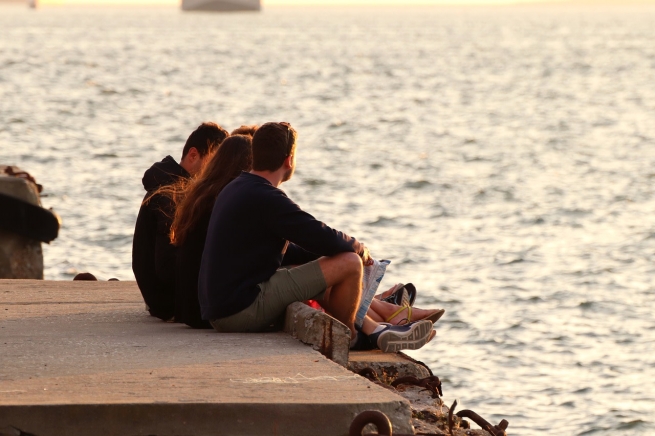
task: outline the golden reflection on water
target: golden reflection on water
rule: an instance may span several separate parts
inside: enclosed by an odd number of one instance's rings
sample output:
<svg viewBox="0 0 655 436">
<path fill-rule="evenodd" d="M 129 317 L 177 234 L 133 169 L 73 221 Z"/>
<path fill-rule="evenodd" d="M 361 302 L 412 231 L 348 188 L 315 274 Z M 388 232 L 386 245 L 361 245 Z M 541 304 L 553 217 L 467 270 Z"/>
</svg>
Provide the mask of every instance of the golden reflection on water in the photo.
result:
<svg viewBox="0 0 655 436">
<path fill-rule="evenodd" d="M 457 398 L 494 421 L 507 416 L 513 434 L 560 433 L 565 434 L 652 433 L 655 400 L 649 389 L 655 378 L 654 268 L 655 94 L 655 9 L 577 9 L 547 8 L 473 9 L 272 9 L 261 14 L 183 14 L 175 10 L 45 8 L 35 13 L 15 7 L 0 14 L 0 163 L 15 163 L 32 173 L 45 187 L 44 205 L 55 208 L 64 220 L 60 238 L 45 248 L 47 278 L 68 280 L 78 271 L 90 271 L 102 278 L 132 279 L 130 260 L 133 227 L 143 192 L 139 182 L 144 170 L 169 153 L 178 159 L 186 136 L 202 120 L 216 120 L 230 130 L 242 124 L 286 119 L 298 129 L 301 141 L 296 176 L 283 188 L 302 206 L 322 220 L 362 239 L 377 257 L 393 260 L 382 286 L 411 280 L 420 289 L 416 305 L 446 307 L 435 341 L 415 355 L 427 361 L 444 382 L 446 400 Z"/>
</svg>

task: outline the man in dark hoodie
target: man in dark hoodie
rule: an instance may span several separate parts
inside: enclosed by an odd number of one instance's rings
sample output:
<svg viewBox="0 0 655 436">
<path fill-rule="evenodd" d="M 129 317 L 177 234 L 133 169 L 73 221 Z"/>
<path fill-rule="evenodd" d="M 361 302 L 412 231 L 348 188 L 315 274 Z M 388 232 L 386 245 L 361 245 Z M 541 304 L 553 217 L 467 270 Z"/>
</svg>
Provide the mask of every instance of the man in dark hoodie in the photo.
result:
<svg viewBox="0 0 655 436">
<path fill-rule="evenodd" d="M 169 155 L 146 171 L 142 180 L 144 188 L 147 192 L 137 218 L 133 240 L 132 267 L 137 283 L 151 315 L 164 320 L 169 320 L 173 317 L 174 311 L 175 277 L 175 247 L 170 244 L 169 233 L 175 211 L 170 199 L 163 195 L 151 195 L 160 187 L 173 184 L 182 179 L 187 179 L 199 173 L 207 157 L 214 147 L 218 146 L 229 134 L 217 124 L 208 122 L 200 125 L 188 138 L 183 150 L 182 158 L 179 164 Z"/>
</svg>

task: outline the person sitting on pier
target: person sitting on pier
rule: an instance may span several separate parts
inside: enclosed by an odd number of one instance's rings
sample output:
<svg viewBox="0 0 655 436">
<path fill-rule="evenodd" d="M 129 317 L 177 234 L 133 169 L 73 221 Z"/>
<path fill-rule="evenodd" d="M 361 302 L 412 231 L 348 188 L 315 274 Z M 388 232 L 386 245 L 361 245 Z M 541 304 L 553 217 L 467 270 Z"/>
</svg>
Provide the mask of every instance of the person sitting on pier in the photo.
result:
<svg viewBox="0 0 655 436">
<path fill-rule="evenodd" d="M 170 242 L 177 247 L 175 273 L 175 301 L 174 318 L 175 322 L 184 323 L 193 328 L 211 328 L 210 323 L 201 319 L 197 286 L 201 260 L 211 213 L 217 196 L 225 186 L 243 171 L 248 171 L 252 168 L 251 133 L 256 130 L 256 126 L 243 126 L 236 130 L 208 156 L 207 161 L 200 174 L 190 181 L 182 180 L 172 185 L 166 185 L 156 191 L 156 195 L 166 195 L 172 202 L 175 210 L 175 214 L 170 231 Z M 412 309 L 404 307 L 375 300 L 368 311 L 369 316 L 375 320 L 399 324 L 418 319 L 429 319 L 435 322 L 444 310 L 432 310 Z M 395 286 L 382 296 L 398 293 L 402 286 Z M 247 136 L 235 134 L 238 130 L 244 132 Z"/>
<path fill-rule="evenodd" d="M 175 249 L 170 243 L 169 236 L 170 226 L 174 211 L 170 199 L 165 196 L 153 195 L 158 188 L 195 176 L 200 171 L 210 151 L 228 136 L 228 132 L 214 123 L 202 123 L 188 138 L 184 147 L 180 165 L 170 155 L 154 165 L 144 173 L 142 183 L 147 192 L 138 214 L 133 240 L 132 257 L 132 268 L 139 288 L 151 315 L 164 320 L 172 319 L 174 312 L 174 288 L 175 282 L 174 273 Z"/>
<path fill-rule="evenodd" d="M 293 175 L 296 165 L 296 131 L 287 123 L 267 123 L 257 129 L 252 141 L 253 170 L 242 174 L 225 187 L 217 197 L 211 216 L 198 281 L 198 294 L 202 317 L 219 332 L 261 332 L 279 328 L 287 306 L 295 301 L 317 300 L 327 312 L 350 328 L 353 346 L 367 341 L 386 352 L 420 348 L 433 337 L 432 322 L 424 319 L 400 326 L 383 324 L 366 317 L 359 333 L 355 328 L 355 316 L 361 295 L 363 265 L 371 262 L 369 251 L 363 243 L 319 221 L 304 211 L 278 188 Z"/>
<path fill-rule="evenodd" d="M 202 321 L 198 299 L 198 279 L 202 255 L 211 213 L 217 196 L 226 185 L 240 175 L 242 171 L 249 171 L 252 165 L 251 136 L 235 134 L 225 139 L 209 157 L 208 161 L 199 175 L 187 183 L 181 182 L 160 189 L 156 193 L 168 196 L 175 205 L 175 214 L 170 231 L 170 239 L 172 244 L 177 247 L 175 271 L 175 303 L 174 318 L 175 322 L 184 323 L 193 328 L 212 328 L 208 321 Z"/>
</svg>

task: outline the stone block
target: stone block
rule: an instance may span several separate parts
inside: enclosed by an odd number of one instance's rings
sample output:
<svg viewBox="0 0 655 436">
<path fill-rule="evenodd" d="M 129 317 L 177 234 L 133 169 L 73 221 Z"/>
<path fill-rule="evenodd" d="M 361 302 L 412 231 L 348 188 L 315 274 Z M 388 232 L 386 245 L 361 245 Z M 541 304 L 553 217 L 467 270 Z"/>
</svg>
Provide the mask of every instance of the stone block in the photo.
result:
<svg viewBox="0 0 655 436">
<path fill-rule="evenodd" d="M 43 254 L 40 242 L 0 229 L 0 278 L 10 279 L 14 278 L 29 279 L 43 279 Z M 17 198 L 31 204 L 40 205 L 39 194 L 35 184 L 23 178 L 8 176 L 4 174 L 4 167 L 0 165 L 0 193 Z"/>
<path fill-rule="evenodd" d="M 44 279 L 43 271 L 44 267 L 42 247 L 40 242 L 23 237 L 6 231 L 0 230 L 0 279 Z"/>
<path fill-rule="evenodd" d="M 295 302 L 287 307 L 284 330 L 302 342 L 311 346 L 329 359 L 347 368 L 348 362 L 350 339 L 350 330 L 342 323 L 324 312 L 319 311 L 299 302 Z"/>
<path fill-rule="evenodd" d="M 28 203 L 36 205 L 40 205 L 40 199 L 38 190 L 35 184 L 24 178 L 9 176 L 3 173 L 5 167 L 0 165 L 0 193 L 18 198 Z"/>
<path fill-rule="evenodd" d="M 370 368 L 374 370 L 381 382 L 388 384 L 399 377 L 410 376 L 414 376 L 420 379 L 427 377 L 431 375 L 427 368 L 409 359 L 403 353 L 384 353 L 379 350 L 373 350 L 369 351 L 352 351 L 349 357 L 348 368 L 353 372 L 357 373 L 366 368 Z"/>
</svg>

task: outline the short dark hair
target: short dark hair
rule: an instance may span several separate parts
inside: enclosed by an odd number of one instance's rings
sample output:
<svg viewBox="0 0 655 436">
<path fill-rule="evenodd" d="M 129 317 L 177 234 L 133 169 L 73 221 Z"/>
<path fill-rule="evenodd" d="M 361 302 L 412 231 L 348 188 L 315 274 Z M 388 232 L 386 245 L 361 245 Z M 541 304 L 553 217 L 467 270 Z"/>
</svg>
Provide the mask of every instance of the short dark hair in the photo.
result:
<svg viewBox="0 0 655 436">
<path fill-rule="evenodd" d="M 243 125 L 238 128 L 233 130 L 230 134 L 231 136 L 234 135 L 244 135 L 252 137 L 256 131 L 258 127 L 257 125 Z"/>
<path fill-rule="evenodd" d="M 212 122 L 203 122 L 198 128 L 191 133 L 186 142 L 183 150 L 182 159 L 186 156 L 191 148 L 196 148 L 199 154 L 204 157 L 230 135 L 227 131 L 217 124 Z"/>
<path fill-rule="evenodd" d="M 258 171 L 276 171 L 281 167 L 285 159 L 295 153 L 297 132 L 287 123 L 269 122 L 259 127 L 255 133 L 252 141 L 253 163 L 253 170 Z"/>
</svg>

